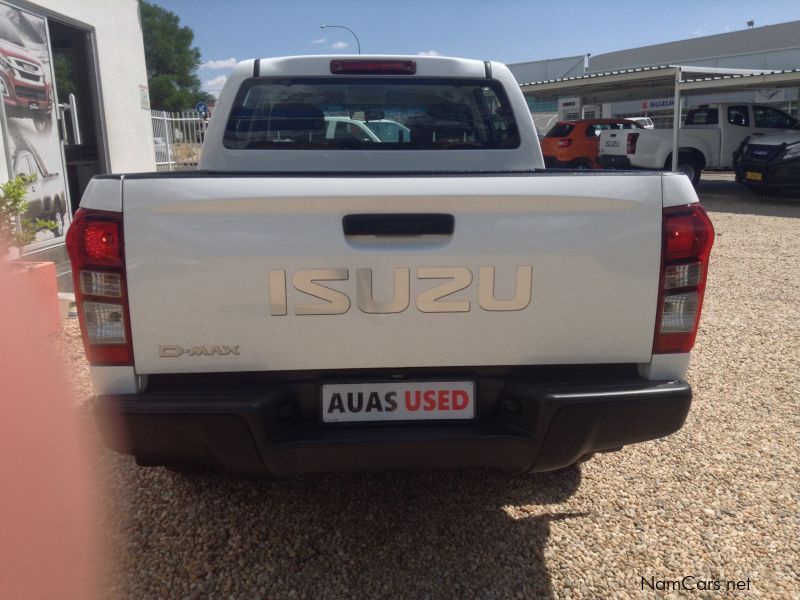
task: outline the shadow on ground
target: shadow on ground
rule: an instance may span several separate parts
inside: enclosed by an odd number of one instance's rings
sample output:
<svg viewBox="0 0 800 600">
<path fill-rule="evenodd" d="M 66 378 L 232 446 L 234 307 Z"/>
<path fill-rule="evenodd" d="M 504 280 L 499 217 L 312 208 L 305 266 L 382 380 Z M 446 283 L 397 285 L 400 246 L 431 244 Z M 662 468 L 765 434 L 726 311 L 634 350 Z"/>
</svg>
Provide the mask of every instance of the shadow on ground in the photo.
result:
<svg viewBox="0 0 800 600">
<path fill-rule="evenodd" d="M 323 596 L 506 597 L 522 592 L 525 597 L 553 597 L 553 589 L 543 554 L 553 521 L 584 516 L 546 508 L 567 499 L 579 488 L 581 469 L 574 467 L 557 473 L 534 475 L 508 474 L 490 471 L 396 472 L 311 476 L 285 481 L 238 480 L 223 476 L 185 477 L 159 469 L 130 471 L 127 486 L 149 486 L 147 514 L 162 515 L 157 519 L 145 519 L 133 506 L 123 507 L 127 567 L 136 579 L 158 577 L 158 569 L 197 584 L 196 591 L 213 596 L 223 591 L 284 596 L 294 588 L 300 596 Z M 170 557 L 157 563 L 155 574 L 149 564 L 154 556 Z"/>
</svg>

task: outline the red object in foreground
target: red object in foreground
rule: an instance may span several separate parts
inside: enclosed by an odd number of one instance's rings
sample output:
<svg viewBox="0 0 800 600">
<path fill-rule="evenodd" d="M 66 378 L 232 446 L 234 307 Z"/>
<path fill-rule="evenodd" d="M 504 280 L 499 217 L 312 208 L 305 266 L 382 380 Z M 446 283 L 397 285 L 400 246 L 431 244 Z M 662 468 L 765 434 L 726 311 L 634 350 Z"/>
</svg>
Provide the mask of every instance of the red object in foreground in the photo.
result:
<svg viewBox="0 0 800 600">
<path fill-rule="evenodd" d="M 59 332 L 60 327 L 60 316 L 55 264 L 51 262 L 26 262 L 16 261 L 14 265 L 14 285 L 23 285 L 30 294 L 37 300 L 39 307 L 37 312 L 38 320 L 43 324 L 47 335 Z"/>
<path fill-rule="evenodd" d="M 54 336 L 49 332 L 51 311 L 58 316 L 55 288 L 55 271 L 52 263 L 32 263 L 30 269 L 18 269 L 19 263 L 0 263 L 0 410 L 0 475 L 2 479 L 2 498 L 0 502 L 0 599 L 58 598 L 100 599 L 95 583 L 96 568 L 103 556 L 96 526 L 105 522 L 96 506 L 98 486 L 91 478 L 96 468 L 89 458 L 98 452 L 85 444 L 92 438 L 86 428 L 86 419 L 75 409 L 77 403 L 70 393 L 71 386 L 65 376 L 66 357 L 57 358 Z"/>
<path fill-rule="evenodd" d="M 123 223 L 121 213 L 86 209 L 79 209 L 67 233 L 66 245 L 72 266 L 75 295 L 84 345 L 89 363 L 95 365 L 133 365 L 133 359 L 124 256 Z"/>
<path fill-rule="evenodd" d="M 653 348 L 653 353 L 685 353 L 691 350 L 695 342 L 703 302 L 709 259 L 714 239 L 713 225 L 702 206 L 697 204 L 672 207 L 663 209 L 662 240 L 662 268 L 659 287 L 658 309 Z"/>
</svg>

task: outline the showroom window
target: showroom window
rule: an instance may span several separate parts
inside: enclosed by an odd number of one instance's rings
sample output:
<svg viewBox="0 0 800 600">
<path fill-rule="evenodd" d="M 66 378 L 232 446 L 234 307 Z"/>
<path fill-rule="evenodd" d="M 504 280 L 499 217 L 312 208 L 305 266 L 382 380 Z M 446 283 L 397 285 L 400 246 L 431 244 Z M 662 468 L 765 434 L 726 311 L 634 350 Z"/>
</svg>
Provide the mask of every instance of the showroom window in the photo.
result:
<svg viewBox="0 0 800 600">
<path fill-rule="evenodd" d="M 728 109 L 728 123 L 739 126 L 749 126 L 750 124 L 749 120 L 748 107 L 746 106 L 730 106 Z"/>
<path fill-rule="evenodd" d="M 753 106 L 755 126 L 761 128 L 772 128 L 787 129 L 792 127 L 797 121 L 781 111 L 765 106 Z"/>
</svg>

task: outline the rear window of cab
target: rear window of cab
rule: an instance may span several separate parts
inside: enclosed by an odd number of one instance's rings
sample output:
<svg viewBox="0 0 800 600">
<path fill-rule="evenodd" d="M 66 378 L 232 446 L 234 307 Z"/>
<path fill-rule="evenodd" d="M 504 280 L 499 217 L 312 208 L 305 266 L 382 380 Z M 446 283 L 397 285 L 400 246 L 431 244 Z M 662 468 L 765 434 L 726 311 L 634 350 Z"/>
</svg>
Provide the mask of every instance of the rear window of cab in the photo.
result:
<svg viewBox="0 0 800 600">
<path fill-rule="evenodd" d="M 558 123 L 548 131 L 545 137 L 567 137 L 572 132 L 574 128 L 574 124 L 566 123 Z"/>
<path fill-rule="evenodd" d="M 693 109 L 688 112 L 685 121 L 685 125 L 715 125 L 719 123 L 719 116 L 717 108 L 702 108 L 700 109 Z"/>
<path fill-rule="evenodd" d="M 589 138 L 598 136 L 600 131 L 608 129 L 636 129 L 641 128 L 641 125 L 633 121 L 619 121 L 621 122 L 601 123 L 593 123 L 586 126 L 584 134 Z M 568 137 L 573 131 L 575 127 L 575 123 L 557 123 L 544 137 Z"/>
<path fill-rule="evenodd" d="M 592 124 L 587 127 L 585 133 L 588 138 L 599 136 L 601 131 L 606 130 L 638 129 L 644 128 L 640 124 L 634 121 L 623 121 L 625 122 L 607 123 L 600 123 Z"/>
<path fill-rule="evenodd" d="M 337 77 L 306 78 L 255 78 L 244 81 L 238 92 L 226 126 L 223 142 L 227 149 L 334 150 L 377 150 L 508 149 L 520 147 L 520 136 L 509 101 L 500 83 L 492 80 L 401 77 Z M 345 121 L 357 135 L 343 135 L 337 125 Z"/>
</svg>

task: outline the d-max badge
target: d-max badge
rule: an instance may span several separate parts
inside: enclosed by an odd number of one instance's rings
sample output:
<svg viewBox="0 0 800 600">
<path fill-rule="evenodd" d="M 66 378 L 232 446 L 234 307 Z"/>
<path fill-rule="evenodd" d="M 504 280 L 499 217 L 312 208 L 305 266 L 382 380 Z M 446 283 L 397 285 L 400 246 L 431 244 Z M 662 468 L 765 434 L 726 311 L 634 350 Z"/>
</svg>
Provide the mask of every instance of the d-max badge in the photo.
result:
<svg viewBox="0 0 800 600">
<path fill-rule="evenodd" d="M 239 346 L 213 345 L 215 346 L 198 346 L 184 347 L 177 345 L 161 345 L 159 348 L 159 357 L 166 358 L 177 358 L 184 355 L 191 356 L 218 356 L 239 355 Z"/>
</svg>

